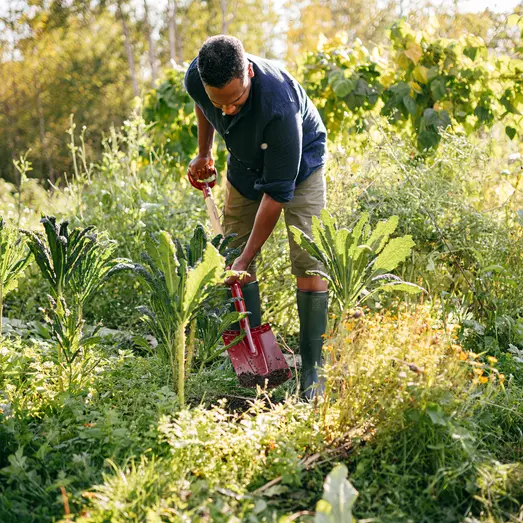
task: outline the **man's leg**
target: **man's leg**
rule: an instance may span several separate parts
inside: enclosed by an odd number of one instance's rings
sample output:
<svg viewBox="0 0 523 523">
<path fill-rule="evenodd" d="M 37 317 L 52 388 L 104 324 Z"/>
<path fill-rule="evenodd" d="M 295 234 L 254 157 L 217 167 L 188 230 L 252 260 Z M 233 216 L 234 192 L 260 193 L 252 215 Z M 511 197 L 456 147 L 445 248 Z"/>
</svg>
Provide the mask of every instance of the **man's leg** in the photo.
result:
<svg viewBox="0 0 523 523">
<path fill-rule="evenodd" d="M 252 230 L 255 218 L 259 205 L 260 201 L 253 201 L 243 197 L 229 182 L 227 182 L 226 189 L 223 225 L 225 235 L 233 233 L 238 234 L 231 243 L 231 247 L 238 247 L 245 244 Z M 261 325 L 261 306 L 258 282 L 256 279 L 256 263 L 254 260 L 248 270 L 250 275 L 242 279 L 242 292 L 247 309 L 250 313 L 249 320 L 251 327 L 255 327 Z M 239 324 L 233 324 L 232 329 L 240 330 Z"/>
<path fill-rule="evenodd" d="M 312 399 L 317 392 L 321 392 L 321 385 L 318 372 L 322 365 L 322 348 L 327 325 L 328 303 L 328 284 L 318 276 L 310 276 L 307 271 L 314 270 L 325 270 L 320 263 L 297 245 L 291 232 L 288 230 L 291 256 L 292 270 L 297 279 L 297 303 L 300 322 L 300 352 L 302 360 L 302 367 L 300 379 L 302 392 L 306 399 Z M 326 187 L 323 169 L 319 169 L 297 187 L 293 199 L 285 206 L 285 217 L 287 228 L 292 225 L 296 226 L 310 236 L 312 232 L 312 216 L 318 216 L 326 204 Z"/>
</svg>

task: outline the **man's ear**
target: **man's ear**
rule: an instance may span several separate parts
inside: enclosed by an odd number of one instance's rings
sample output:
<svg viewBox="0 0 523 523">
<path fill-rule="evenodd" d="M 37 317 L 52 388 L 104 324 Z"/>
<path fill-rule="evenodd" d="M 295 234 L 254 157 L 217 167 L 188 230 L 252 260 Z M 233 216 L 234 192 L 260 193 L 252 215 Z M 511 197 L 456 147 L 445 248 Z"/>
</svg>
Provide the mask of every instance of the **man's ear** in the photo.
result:
<svg viewBox="0 0 523 523">
<path fill-rule="evenodd" d="M 255 74 L 253 68 L 252 63 L 249 62 L 248 67 L 248 76 L 249 78 L 253 78 Z"/>
</svg>

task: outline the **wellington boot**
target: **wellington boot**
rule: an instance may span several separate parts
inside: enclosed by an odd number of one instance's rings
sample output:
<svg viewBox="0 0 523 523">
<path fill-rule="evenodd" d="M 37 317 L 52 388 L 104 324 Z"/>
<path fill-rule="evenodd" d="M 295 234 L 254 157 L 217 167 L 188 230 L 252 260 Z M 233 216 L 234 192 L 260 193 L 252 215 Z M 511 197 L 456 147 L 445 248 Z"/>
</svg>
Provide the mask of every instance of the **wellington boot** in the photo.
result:
<svg viewBox="0 0 523 523">
<path fill-rule="evenodd" d="M 247 284 L 242 287 L 242 292 L 245 303 L 246 309 L 250 314 L 248 316 L 250 327 L 254 328 L 261 325 L 261 306 L 259 286 L 258 281 L 254 281 Z M 236 323 L 231 326 L 231 330 L 240 330 L 239 323 Z M 233 311 L 235 306 L 231 305 Z M 231 297 L 230 291 L 228 296 Z"/>
<path fill-rule="evenodd" d="M 300 324 L 300 352 L 302 360 L 302 366 L 300 380 L 302 394 L 305 399 L 310 400 L 316 395 L 323 393 L 323 385 L 319 376 L 318 371 L 322 366 L 322 348 L 327 325 L 328 307 L 328 291 L 323 292 L 303 291 L 297 289 L 297 301 Z"/>
</svg>

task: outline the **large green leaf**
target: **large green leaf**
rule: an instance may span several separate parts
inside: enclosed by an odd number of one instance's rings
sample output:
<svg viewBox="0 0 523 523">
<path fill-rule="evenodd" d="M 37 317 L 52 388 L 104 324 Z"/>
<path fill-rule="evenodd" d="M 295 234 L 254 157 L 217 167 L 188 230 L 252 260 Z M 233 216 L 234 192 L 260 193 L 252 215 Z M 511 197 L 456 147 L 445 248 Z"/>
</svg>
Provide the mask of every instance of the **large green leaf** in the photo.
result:
<svg viewBox="0 0 523 523">
<path fill-rule="evenodd" d="M 410 235 L 407 235 L 402 237 L 393 239 L 385 246 L 383 250 L 376 259 L 373 266 L 373 270 L 376 271 L 382 270 L 387 272 L 396 269 L 400 263 L 401 263 L 411 254 L 412 248 L 415 244 Z"/>
<path fill-rule="evenodd" d="M 363 231 L 363 229 L 369 218 L 369 213 L 363 213 L 358 221 L 354 227 L 352 231 L 352 242 L 351 246 L 349 250 L 349 255 L 353 258 L 355 254 L 360 241 Z"/>
<path fill-rule="evenodd" d="M 372 291 L 367 294 L 359 300 L 358 304 L 360 305 L 364 303 L 371 297 L 381 292 L 406 292 L 409 294 L 417 294 L 422 292 L 426 292 L 426 290 L 419 286 L 415 284 L 398 279 L 398 281 L 394 281 L 383 284 L 373 288 Z"/>
<path fill-rule="evenodd" d="M 297 244 L 309 253 L 311 256 L 325 264 L 327 261 L 323 253 L 315 242 L 302 231 L 294 226 L 290 226 L 290 230 Z M 314 216 L 313 218 L 313 224 L 314 222 Z"/>
<path fill-rule="evenodd" d="M 352 509 L 359 492 L 355 489 L 347 478 L 348 473 L 346 465 L 340 464 L 333 468 L 327 477 L 324 484 L 324 494 L 322 499 L 317 503 L 316 510 L 315 523 L 353 523 Z"/>
<path fill-rule="evenodd" d="M 390 235 L 394 233 L 396 229 L 399 222 L 399 217 L 394 215 L 388 218 L 387 220 L 378 222 L 374 230 L 371 235 L 367 241 L 367 245 L 377 254 L 379 254 L 389 239 Z"/>
<path fill-rule="evenodd" d="M 417 294 L 421 292 L 425 292 L 425 289 L 415 284 L 408 282 L 400 281 L 402 282 L 392 282 L 381 286 L 376 289 L 383 291 L 387 291 L 391 292 L 401 291 L 406 292 L 410 294 Z"/>
<path fill-rule="evenodd" d="M 189 254 L 190 256 L 188 261 L 191 266 L 195 266 L 202 258 L 204 251 L 208 241 L 204 228 L 200 225 L 198 225 L 195 230 L 189 244 Z"/>
<path fill-rule="evenodd" d="M 184 318 L 189 318 L 194 310 L 199 304 L 208 285 L 218 283 L 219 279 L 219 273 L 223 270 L 224 260 L 215 247 L 209 243 L 206 248 L 204 253 L 202 262 L 189 272 L 185 287 L 185 292 L 183 298 L 182 314 Z"/>
<path fill-rule="evenodd" d="M 52 264 L 49 250 L 43 239 L 39 234 L 26 230 L 21 231 L 27 238 L 28 245 L 42 274 L 46 280 L 50 283 L 52 288 L 54 288 L 56 283 L 56 278 Z"/>
<path fill-rule="evenodd" d="M 166 231 L 162 231 L 153 239 L 149 239 L 146 246 L 149 255 L 158 269 L 164 274 L 167 288 L 172 297 L 178 292 L 179 280 L 178 270 L 179 262 L 176 253 L 176 248 L 170 234 Z"/>
</svg>

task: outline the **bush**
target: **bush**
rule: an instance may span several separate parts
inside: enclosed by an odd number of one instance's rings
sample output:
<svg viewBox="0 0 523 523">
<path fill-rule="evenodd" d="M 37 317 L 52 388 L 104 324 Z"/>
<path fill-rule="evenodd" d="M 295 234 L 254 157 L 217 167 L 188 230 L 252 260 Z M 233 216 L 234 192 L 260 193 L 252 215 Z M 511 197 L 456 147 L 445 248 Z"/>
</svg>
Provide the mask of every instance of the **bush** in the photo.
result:
<svg viewBox="0 0 523 523">
<path fill-rule="evenodd" d="M 487 512 L 497 518 L 505 518 L 518 510 L 523 494 L 521 486 L 521 454 L 517 449 L 521 437 L 520 422 L 523 411 L 522 391 L 512 383 L 505 384 L 504 376 L 497 370 L 494 359 L 468 352 L 456 343 L 456 324 L 445 325 L 426 307 L 401 308 L 395 313 L 370 314 L 344 323 L 345 330 L 328 342 L 326 375 L 328 396 L 336 399 L 335 410 L 339 433 L 356 436 L 356 452 L 349 458 L 350 480 L 361 493 L 354 511 L 361 518 L 377 518 L 381 521 L 458 521 Z"/>
<path fill-rule="evenodd" d="M 432 160 L 420 162 L 411 147 L 384 133 L 379 146 L 369 142 L 363 155 L 351 157 L 350 162 L 337 155 L 331 160 L 330 208 L 339 222 L 351 223 L 357 214 L 368 211 L 374 219 L 383 219 L 393 215 L 399 215 L 400 234 L 411 234 L 418 248 L 400 275 L 403 279 L 414 281 L 427 289 L 432 296 L 438 296 L 468 324 L 470 335 L 489 336 L 495 336 L 499 347 L 506 349 L 509 343 L 519 343 L 516 326 L 523 314 L 523 297 L 518 289 L 523 276 L 520 253 L 523 249 L 523 230 L 517 218 L 518 202 L 514 190 L 521 175 L 517 164 L 509 164 L 509 159 L 495 156 L 498 152 L 490 140 L 471 142 L 463 137 L 446 134 L 438 152 Z M 340 195 L 349 193 L 349 201 L 342 201 Z M 508 168 L 502 171 L 499 164 Z"/>
</svg>

